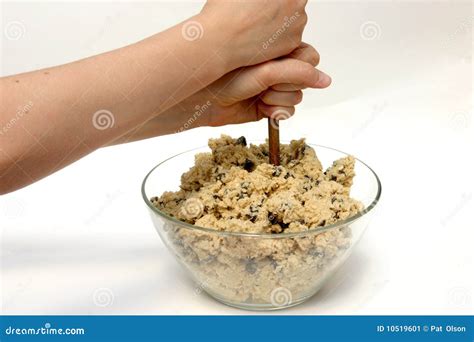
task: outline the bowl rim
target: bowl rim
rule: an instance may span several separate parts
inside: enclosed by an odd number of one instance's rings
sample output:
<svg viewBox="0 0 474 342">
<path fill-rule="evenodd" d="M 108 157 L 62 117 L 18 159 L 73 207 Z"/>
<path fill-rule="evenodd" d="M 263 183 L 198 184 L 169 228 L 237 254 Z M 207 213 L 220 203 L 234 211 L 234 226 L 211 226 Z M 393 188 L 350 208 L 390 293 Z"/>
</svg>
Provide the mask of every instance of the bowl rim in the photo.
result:
<svg viewBox="0 0 474 342">
<path fill-rule="evenodd" d="M 202 227 L 178 220 L 155 207 L 147 196 L 145 189 L 146 184 L 149 177 L 157 168 L 172 159 L 184 154 L 204 148 L 210 148 L 206 145 L 184 151 L 165 159 L 152 168 L 145 177 L 142 183 L 141 190 L 142 196 L 146 204 L 153 212 L 166 219 L 180 225 L 184 228 L 215 234 L 226 236 L 270 238 L 274 239 L 304 236 L 310 234 L 320 233 L 326 231 L 343 227 L 356 221 L 374 209 L 380 199 L 382 190 L 381 182 L 376 172 L 364 162 L 358 158 L 354 157 L 355 160 L 362 164 L 371 171 L 375 178 L 377 183 L 377 192 L 374 199 L 372 201 L 368 206 L 358 213 L 346 219 L 327 226 L 312 228 L 305 231 L 289 233 L 280 233 L 276 234 L 260 233 L 232 232 L 221 231 L 210 228 Z M 322 148 L 341 153 L 347 156 L 351 155 L 341 150 L 318 144 L 305 143 L 314 148 Z M 289 142 L 283 141 L 280 143 L 287 143 Z M 255 142 L 259 142 L 257 139 Z"/>
</svg>

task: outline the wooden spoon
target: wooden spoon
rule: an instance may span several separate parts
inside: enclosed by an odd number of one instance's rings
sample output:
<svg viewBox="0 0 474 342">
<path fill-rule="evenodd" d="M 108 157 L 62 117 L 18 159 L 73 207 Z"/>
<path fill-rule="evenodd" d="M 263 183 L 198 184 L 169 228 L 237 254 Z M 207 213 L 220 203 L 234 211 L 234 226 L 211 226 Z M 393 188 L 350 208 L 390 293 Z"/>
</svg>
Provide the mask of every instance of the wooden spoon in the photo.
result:
<svg viewBox="0 0 474 342">
<path fill-rule="evenodd" d="M 280 150 L 279 127 L 279 119 L 268 118 L 268 123 L 269 145 L 269 160 L 270 164 L 272 164 L 276 166 L 280 165 Z"/>
</svg>

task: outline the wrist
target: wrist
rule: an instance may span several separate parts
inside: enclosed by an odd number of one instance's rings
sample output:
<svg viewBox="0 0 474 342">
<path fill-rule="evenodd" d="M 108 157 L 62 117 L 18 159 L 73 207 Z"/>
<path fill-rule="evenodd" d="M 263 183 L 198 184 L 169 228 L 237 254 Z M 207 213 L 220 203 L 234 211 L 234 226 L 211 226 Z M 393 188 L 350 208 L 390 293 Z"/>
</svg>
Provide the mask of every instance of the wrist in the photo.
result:
<svg viewBox="0 0 474 342">
<path fill-rule="evenodd" d="M 210 58 L 216 62 L 218 69 L 222 72 L 221 76 L 241 66 L 239 63 L 236 52 L 238 48 L 235 44 L 235 35 L 227 23 L 222 23 L 217 19 L 215 14 L 209 11 L 203 11 L 183 24 L 193 21 L 199 23 L 202 27 L 202 48 L 209 52 Z"/>
</svg>

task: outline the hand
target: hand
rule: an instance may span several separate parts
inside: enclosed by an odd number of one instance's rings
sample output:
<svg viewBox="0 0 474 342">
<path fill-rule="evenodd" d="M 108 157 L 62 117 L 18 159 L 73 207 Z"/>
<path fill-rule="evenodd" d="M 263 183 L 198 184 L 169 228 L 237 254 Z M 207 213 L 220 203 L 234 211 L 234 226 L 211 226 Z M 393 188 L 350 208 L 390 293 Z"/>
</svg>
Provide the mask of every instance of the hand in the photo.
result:
<svg viewBox="0 0 474 342">
<path fill-rule="evenodd" d="M 210 0 L 200 14 L 167 30 L 125 47 L 61 66 L 0 78 L 0 92 L 3 96 L 0 102 L 0 194 L 7 193 L 36 181 L 100 148 L 125 137 L 138 138 L 133 132 L 138 132 L 145 137 L 176 132 L 185 126 L 196 105 L 212 101 L 211 109 L 201 110 L 196 118 L 197 124 L 217 125 L 248 120 L 252 112 L 254 121 L 269 110 L 264 103 L 289 107 L 300 99 L 298 94 L 265 94 L 260 102 L 255 96 L 275 83 L 299 83 L 303 86 L 316 86 L 316 80 L 320 74 L 304 62 L 288 58 L 257 65 L 289 53 L 298 45 L 307 19 L 304 10 L 306 0 L 274 0 L 224 1 Z M 185 35 L 188 24 L 196 24 L 201 31 L 196 37 Z M 28 118 L 10 127 L 17 117 L 19 105 L 21 116 L 28 114 Z M 227 75 L 235 69 L 251 65 L 256 66 Z M 278 67 L 284 71 L 280 76 Z M 212 83 L 222 79 L 221 83 Z"/>
<path fill-rule="evenodd" d="M 242 0 L 236 1 L 208 0 L 199 16 L 204 22 L 204 35 L 207 28 L 221 30 L 228 40 L 220 49 L 219 53 L 231 58 L 231 70 L 244 66 L 253 65 L 289 54 L 292 51 L 300 45 L 303 31 L 307 21 L 305 10 L 307 0 Z"/>
<path fill-rule="evenodd" d="M 288 119 L 295 111 L 295 105 L 301 102 L 303 96 L 302 89 L 308 88 L 324 88 L 330 85 L 330 77 L 315 68 L 319 60 L 319 56 L 314 48 L 308 45 L 303 45 L 287 57 L 234 71 L 215 82 L 201 92 L 198 96 L 203 97 L 206 92 L 211 104 L 208 115 L 203 114 L 201 124 L 208 126 L 218 126 L 259 120 L 264 117 L 272 117 L 275 113 L 279 119 Z"/>
<path fill-rule="evenodd" d="M 255 121 L 271 116 L 276 112 L 282 120 L 294 114 L 294 106 L 302 100 L 302 89 L 309 87 L 314 88 L 325 88 L 331 84 L 330 77 L 314 68 L 319 62 L 319 55 L 315 49 L 304 42 L 301 46 L 283 59 L 266 62 L 256 66 L 242 68 L 229 73 L 206 88 L 202 90 L 150 121 L 140 128 L 114 142 L 119 143 L 147 138 L 163 134 L 167 134 L 201 126 L 217 126 Z M 199 105 L 199 110 L 195 107 Z"/>
</svg>

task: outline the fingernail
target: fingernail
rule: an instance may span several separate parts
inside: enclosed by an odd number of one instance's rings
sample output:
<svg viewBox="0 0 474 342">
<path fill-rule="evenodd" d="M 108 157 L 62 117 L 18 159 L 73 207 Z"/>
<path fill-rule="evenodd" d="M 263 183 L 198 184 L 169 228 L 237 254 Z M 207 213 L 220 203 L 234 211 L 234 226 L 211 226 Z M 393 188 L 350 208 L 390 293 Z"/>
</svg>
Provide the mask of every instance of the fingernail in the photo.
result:
<svg viewBox="0 0 474 342">
<path fill-rule="evenodd" d="M 330 76 L 329 76 L 325 73 L 321 71 L 319 71 L 319 79 L 315 86 L 318 87 L 326 87 L 330 85 L 331 84 L 331 80 Z"/>
</svg>

